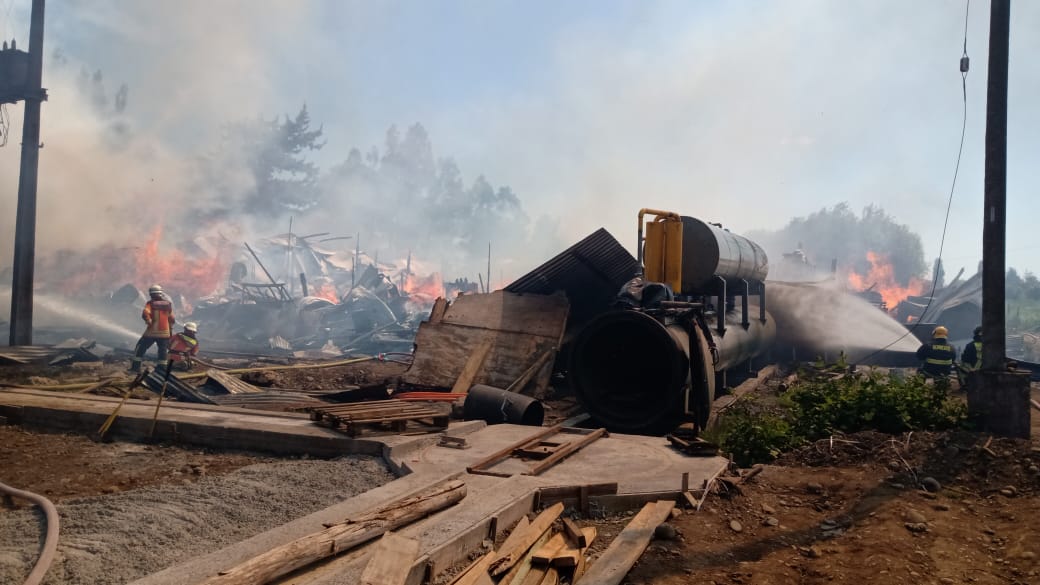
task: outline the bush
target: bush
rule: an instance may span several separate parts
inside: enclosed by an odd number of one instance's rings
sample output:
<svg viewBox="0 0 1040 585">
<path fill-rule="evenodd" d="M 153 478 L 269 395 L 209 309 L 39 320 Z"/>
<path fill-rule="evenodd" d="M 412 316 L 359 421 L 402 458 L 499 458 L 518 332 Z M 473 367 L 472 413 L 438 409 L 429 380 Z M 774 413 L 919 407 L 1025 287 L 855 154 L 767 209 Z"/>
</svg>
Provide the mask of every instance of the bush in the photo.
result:
<svg viewBox="0 0 1040 585">
<path fill-rule="evenodd" d="M 743 399 L 736 403 L 719 418 L 717 425 L 705 438 L 715 443 L 739 465 L 745 467 L 755 463 L 772 461 L 784 451 L 796 446 L 799 441 L 784 413 L 765 410 L 757 403 L 750 399 Z"/>
<path fill-rule="evenodd" d="M 949 385 L 943 379 L 932 383 L 917 375 L 904 378 L 897 378 L 872 371 L 866 374 L 850 375 L 829 379 L 813 380 L 795 387 L 786 397 L 786 401 L 791 407 L 794 432 L 805 439 L 812 440 L 828 436 L 837 431 L 849 433 L 870 429 L 892 434 L 915 430 L 941 430 L 955 427 L 962 424 L 967 417 L 964 403 L 948 396 Z"/>
<path fill-rule="evenodd" d="M 897 378 L 871 371 L 865 374 L 853 374 L 832 378 L 809 380 L 794 387 L 781 401 L 779 406 L 770 409 L 752 398 L 742 399 L 720 415 L 716 427 L 705 433 L 705 439 L 716 443 L 741 466 L 774 460 L 780 453 L 809 441 L 827 437 L 837 432 L 851 433 L 871 429 L 893 434 L 916 430 L 942 430 L 962 426 L 966 419 L 966 407 L 962 401 L 948 397 L 949 385 L 943 381 L 931 382 L 920 376 Z"/>
</svg>

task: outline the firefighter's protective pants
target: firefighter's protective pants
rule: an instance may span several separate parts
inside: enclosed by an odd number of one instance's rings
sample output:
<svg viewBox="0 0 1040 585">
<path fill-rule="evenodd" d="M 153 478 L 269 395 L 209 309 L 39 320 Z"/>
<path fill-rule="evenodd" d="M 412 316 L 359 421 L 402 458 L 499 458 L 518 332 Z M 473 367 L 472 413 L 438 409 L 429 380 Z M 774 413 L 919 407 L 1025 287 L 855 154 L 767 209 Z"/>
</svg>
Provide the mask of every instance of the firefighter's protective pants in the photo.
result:
<svg viewBox="0 0 1040 585">
<path fill-rule="evenodd" d="M 144 355 L 153 344 L 157 344 L 158 358 L 158 362 L 163 363 L 167 361 L 167 353 L 170 341 L 170 338 L 158 338 L 145 336 L 139 339 L 135 349 L 135 355 L 132 359 L 130 371 L 139 371 Z"/>
</svg>

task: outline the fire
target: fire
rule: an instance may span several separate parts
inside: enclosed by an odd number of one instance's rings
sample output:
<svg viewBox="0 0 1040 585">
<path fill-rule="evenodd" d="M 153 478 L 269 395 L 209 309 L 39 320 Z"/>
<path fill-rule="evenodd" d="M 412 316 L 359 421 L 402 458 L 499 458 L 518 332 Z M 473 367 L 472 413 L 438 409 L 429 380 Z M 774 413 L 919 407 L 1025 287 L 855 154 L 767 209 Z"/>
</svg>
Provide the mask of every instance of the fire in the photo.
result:
<svg viewBox="0 0 1040 585">
<path fill-rule="evenodd" d="M 311 296 L 318 297 L 329 301 L 333 303 L 339 303 L 339 297 L 336 288 L 329 282 L 323 282 L 318 286 L 313 287 L 309 292 Z"/>
<path fill-rule="evenodd" d="M 133 280 L 146 285 L 156 281 L 172 292 L 180 294 L 192 300 L 200 298 L 214 293 L 226 279 L 228 272 L 228 262 L 222 257 L 189 259 L 179 250 L 160 251 L 162 228 L 156 228 L 142 247 L 135 250 L 133 262 L 134 269 Z"/>
<path fill-rule="evenodd" d="M 913 277 L 906 286 L 900 285 L 895 279 L 892 265 L 888 258 L 869 250 L 865 256 L 872 267 L 865 276 L 850 270 L 847 276 L 848 285 L 855 290 L 864 291 L 871 287 L 880 294 L 886 305 L 890 310 L 894 310 L 898 304 L 909 296 L 922 294 L 925 289 L 924 281 Z"/>
<path fill-rule="evenodd" d="M 440 273 L 435 272 L 425 276 L 418 276 L 414 274 L 407 275 L 403 290 L 414 300 L 421 303 L 432 303 L 436 298 L 445 296 L 444 287 Z"/>
<path fill-rule="evenodd" d="M 65 295 L 86 296 L 101 296 L 110 294 L 124 284 L 132 284 L 144 291 L 153 283 L 161 284 L 170 294 L 179 295 L 186 301 L 193 301 L 216 292 L 227 278 L 229 262 L 224 254 L 203 258 L 190 258 L 178 250 L 163 250 L 161 246 L 162 228 L 156 228 L 142 245 L 137 248 L 120 248 L 109 245 L 95 250 L 62 252 L 43 262 L 46 271 L 60 276 L 59 288 Z"/>
</svg>

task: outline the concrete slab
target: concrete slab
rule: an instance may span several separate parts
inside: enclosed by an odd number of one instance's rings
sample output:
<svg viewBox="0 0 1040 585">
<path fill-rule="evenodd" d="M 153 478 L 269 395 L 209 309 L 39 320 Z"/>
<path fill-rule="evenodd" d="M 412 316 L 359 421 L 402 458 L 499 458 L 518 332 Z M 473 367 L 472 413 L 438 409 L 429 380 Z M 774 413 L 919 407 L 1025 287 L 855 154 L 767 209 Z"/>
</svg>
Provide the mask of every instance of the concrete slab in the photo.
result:
<svg viewBox="0 0 1040 585">
<path fill-rule="evenodd" d="M 699 487 L 704 479 L 710 478 L 726 465 L 727 460 L 719 457 L 690 457 L 673 450 L 665 438 L 632 435 L 612 434 L 591 443 L 537 477 L 539 485 L 545 486 L 576 485 L 617 482 L 620 494 L 641 493 L 680 490 L 682 473 L 689 473 L 691 487 Z M 467 440 L 473 447 L 462 451 L 432 444 L 413 451 L 396 463 L 418 473 L 428 473 L 436 470 L 463 469 L 495 452 L 538 433 L 543 428 L 503 424 L 485 427 L 468 435 Z M 521 474 L 530 468 L 532 463 L 511 459 L 491 468 L 499 472 Z"/>
</svg>

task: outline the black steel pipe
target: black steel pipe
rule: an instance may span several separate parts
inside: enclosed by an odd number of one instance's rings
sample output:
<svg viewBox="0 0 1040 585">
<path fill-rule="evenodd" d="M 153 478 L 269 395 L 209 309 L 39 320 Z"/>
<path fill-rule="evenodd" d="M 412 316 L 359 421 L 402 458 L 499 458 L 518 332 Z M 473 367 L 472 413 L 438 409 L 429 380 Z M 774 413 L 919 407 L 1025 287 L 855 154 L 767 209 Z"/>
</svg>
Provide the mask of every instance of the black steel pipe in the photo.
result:
<svg viewBox="0 0 1040 585">
<path fill-rule="evenodd" d="M 490 424 L 498 424 L 505 423 L 536 426 L 541 426 L 544 421 L 544 408 L 538 400 L 521 394 L 490 386 L 478 384 L 470 388 L 465 399 L 463 411 L 465 420 L 483 420 Z"/>
</svg>

